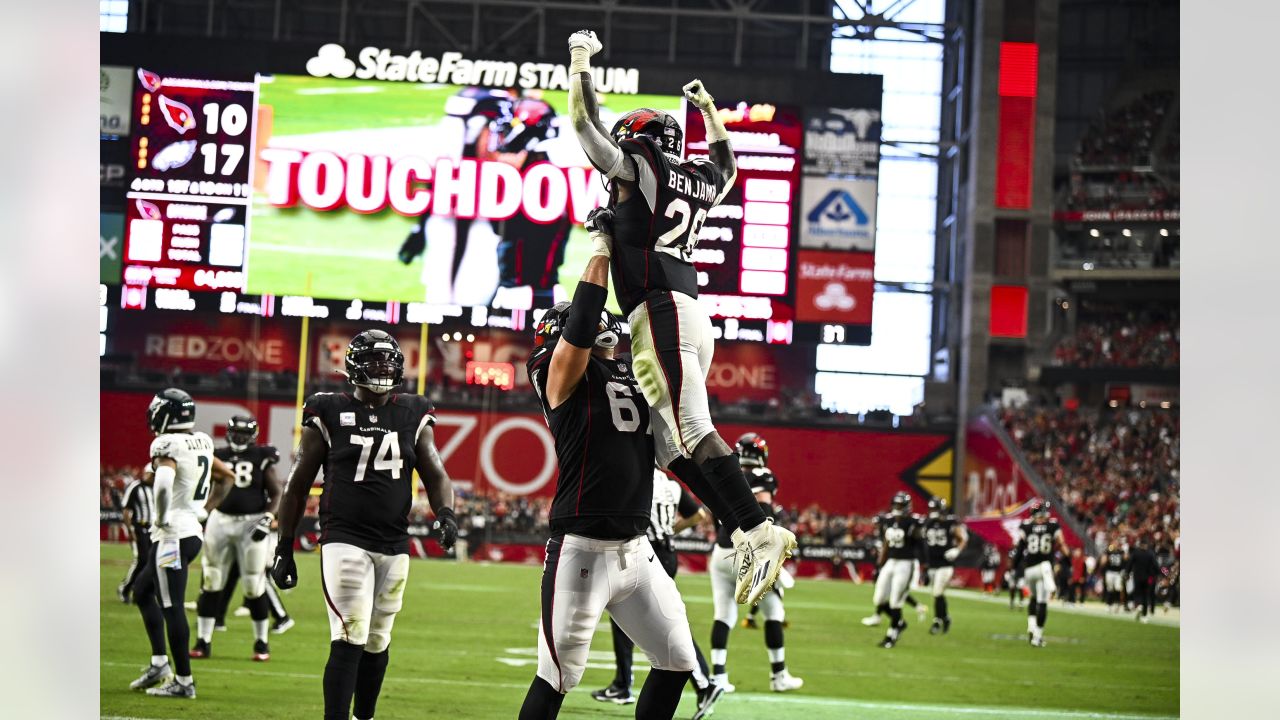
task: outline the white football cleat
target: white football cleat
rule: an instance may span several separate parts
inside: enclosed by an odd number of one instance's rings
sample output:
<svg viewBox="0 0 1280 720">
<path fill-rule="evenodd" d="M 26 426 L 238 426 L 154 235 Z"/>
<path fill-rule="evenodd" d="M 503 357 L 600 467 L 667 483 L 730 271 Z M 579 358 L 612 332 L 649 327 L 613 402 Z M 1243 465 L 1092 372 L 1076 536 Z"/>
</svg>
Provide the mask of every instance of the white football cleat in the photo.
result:
<svg viewBox="0 0 1280 720">
<path fill-rule="evenodd" d="M 735 537 L 735 546 L 740 558 L 739 573 L 736 596 L 737 603 L 754 605 L 776 582 L 785 560 L 790 557 L 797 546 L 795 535 L 787 529 L 775 525 L 771 518 L 747 532 L 737 531 Z"/>
<path fill-rule="evenodd" d="M 727 681 L 727 673 L 724 674 L 716 674 L 712 676 L 712 682 L 718 687 L 723 688 L 723 692 L 726 694 L 735 692 L 736 687 Z"/>
<path fill-rule="evenodd" d="M 870 627 L 874 627 L 881 624 L 881 617 L 879 614 L 875 614 L 861 619 L 861 624 Z"/>
<path fill-rule="evenodd" d="M 917 604 L 916 609 L 919 623 L 923 624 L 926 620 L 928 611 L 924 604 Z"/>
<path fill-rule="evenodd" d="M 772 692 L 785 692 L 798 689 L 802 687 L 804 683 L 802 679 L 791 675 L 787 670 L 783 670 L 777 673 L 773 673 L 771 677 L 770 685 Z"/>
</svg>

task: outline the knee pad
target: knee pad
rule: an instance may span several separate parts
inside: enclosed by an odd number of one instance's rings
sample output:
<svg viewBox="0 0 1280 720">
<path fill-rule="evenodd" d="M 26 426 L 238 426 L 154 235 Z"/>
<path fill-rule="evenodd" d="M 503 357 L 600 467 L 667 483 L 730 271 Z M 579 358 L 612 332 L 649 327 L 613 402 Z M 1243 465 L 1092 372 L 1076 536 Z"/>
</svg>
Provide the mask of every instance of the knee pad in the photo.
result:
<svg viewBox="0 0 1280 720">
<path fill-rule="evenodd" d="M 761 599 L 760 604 L 764 618 L 766 622 L 777 622 L 782 623 L 785 619 L 785 610 L 782 599 L 774 592 L 770 591 Z"/>
<path fill-rule="evenodd" d="M 389 647 L 390 637 L 390 627 L 384 631 L 376 627 L 377 623 L 376 620 L 372 625 L 365 646 L 366 652 L 373 653 L 381 653 Z"/>
<path fill-rule="evenodd" d="M 721 603 L 716 603 L 714 620 L 725 624 L 732 628 L 736 624 L 738 617 L 738 608 L 736 602 L 730 597 L 727 602 Z"/>
<path fill-rule="evenodd" d="M 241 582 L 244 587 L 246 597 L 252 599 L 260 597 L 265 593 L 266 587 L 266 575 L 264 570 L 244 574 L 241 578 Z"/>
<path fill-rule="evenodd" d="M 665 650 L 663 654 L 646 652 L 652 667 L 656 669 L 680 672 L 691 672 L 696 666 L 696 658 L 693 647 L 692 637 L 686 623 L 684 627 L 674 629 L 669 633 Z"/>
<path fill-rule="evenodd" d="M 202 583 L 201 590 L 207 592 L 220 592 L 224 589 L 226 577 L 222 569 L 208 562 L 202 563 Z"/>
</svg>

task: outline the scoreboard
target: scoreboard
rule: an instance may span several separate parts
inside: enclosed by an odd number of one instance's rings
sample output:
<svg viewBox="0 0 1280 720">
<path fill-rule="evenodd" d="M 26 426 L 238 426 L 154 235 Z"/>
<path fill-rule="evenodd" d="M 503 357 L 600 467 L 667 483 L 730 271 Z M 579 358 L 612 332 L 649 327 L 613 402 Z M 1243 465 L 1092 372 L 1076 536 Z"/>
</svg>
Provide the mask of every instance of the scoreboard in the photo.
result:
<svg viewBox="0 0 1280 720">
<path fill-rule="evenodd" d="M 257 91 L 256 83 L 169 77 L 139 68 L 133 99 L 134 124 L 129 161 L 133 171 L 126 195 L 125 216 L 126 225 L 123 278 L 125 285 L 198 290 L 241 290 L 245 285 Z"/>
</svg>

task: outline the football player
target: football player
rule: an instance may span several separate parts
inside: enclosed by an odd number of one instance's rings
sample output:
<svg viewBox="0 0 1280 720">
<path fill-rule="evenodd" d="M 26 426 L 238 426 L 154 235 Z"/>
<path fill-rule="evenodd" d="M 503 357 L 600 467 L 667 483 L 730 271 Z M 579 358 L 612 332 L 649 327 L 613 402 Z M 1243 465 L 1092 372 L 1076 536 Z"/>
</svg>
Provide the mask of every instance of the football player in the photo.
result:
<svg viewBox="0 0 1280 720">
<path fill-rule="evenodd" d="M 911 512 L 911 496 L 905 492 L 898 492 L 892 499 L 890 511 L 877 517 L 880 546 L 877 562 L 878 570 L 873 599 L 878 611 L 888 615 L 890 622 L 885 636 L 878 646 L 885 648 L 893 648 L 908 625 L 902 617 L 902 607 L 911 584 L 916 565 L 924 556 L 924 547 L 921 518 Z"/>
<path fill-rule="evenodd" d="M 996 578 L 1000 563 L 1000 556 L 997 548 L 993 545 L 989 544 L 985 546 L 981 568 L 981 578 L 984 594 L 994 594 L 996 589 Z"/>
<path fill-rule="evenodd" d="M 603 48 L 593 31 L 583 30 L 570 35 L 570 75 L 569 108 L 573 125 L 589 161 L 611 182 L 609 207 L 614 210 L 614 248 L 610 262 L 616 298 L 630 323 L 636 376 L 650 408 L 660 462 L 684 482 L 721 522 L 731 526 L 738 557 L 736 601 L 754 605 L 776 581 L 783 562 L 797 546 L 794 533 L 773 524 L 759 508 L 735 453 L 714 428 L 709 410 L 705 381 L 715 347 L 710 319 L 697 301 L 698 285 L 692 254 L 708 212 L 725 197 L 737 173 L 729 138 L 711 97 L 698 79 L 683 86 L 686 99 L 701 110 L 706 126 L 709 158 L 681 161 L 683 132 L 678 121 L 667 113 L 643 108 L 621 115 L 610 132 L 603 128 L 588 59 Z"/>
<path fill-rule="evenodd" d="M 554 440 L 560 473 L 549 515 L 550 531 L 542 580 L 537 672 L 519 712 L 519 720 L 548 720 L 557 717 L 566 694 L 579 684 L 588 658 L 591 639 L 604 610 L 645 651 L 652 666 L 637 701 L 636 718 L 672 718 L 696 663 L 685 607 L 674 582 L 656 559 L 656 553 L 646 534 L 652 505 L 654 453 L 648 408 L 629 363 L 614 356 L 623 331 L 617 319 L 605 311 L 611 241 L 605 227 L 609 211 L 595 210 L 587 221 L 593 250 L 571 303 L 558 303 L 539 318 L 527 370 Z"/>
<path fill-rule="evenodd" d="M 712 550 L 709 562 L 709 574 L 712 586 L 715 616 L 711 638 L 711 660 L 714 683 L 729 693 L 734 689 L 727 676 L 727 644 L 730 631 L 737 621 L 738 608 L 735 600 L 734 551 L 729 528 L 722 524 L 718 526 L 716 546 Z M 785 612 L 782 588 L 773 588 L 762 596 L 759 603 L 764 617 L 764 639 L 771 667 L 770 688 L 775 692 L 786 692 L 803 687 L 803 679 L 790 675 L 785 662 L 784 630 Z M 767 466 L 768 446 L 764 438 L 755 433 L 745 433 L 735 443 L 743 466 L 747 471 L 753 493 L 762 511 L 772 518 L 774 511 L 773 500 L 778 488 L 776 477 Z"/>
<path fill-rule="evenodd" d="M 234 475 L 213 453 L 213 442 L 205 432 L 193 432 L 196 406 L 190 395 L 179 388 L 166 388 L 153 398 L 147 410 L 148 426 L 156 436 L 150 447 L 151 465 L 154 476 L 155 513 L 150 534 L 152 542 L 151 554 L 134 584 L 134 598 L 139 607 L 152 649 L 151 662 L 142 675 L 130 684 L 132 689 L 144 689 L 152 696 L 194 699 L 197 694 L 188 656 L 189 628 L 183 605 L 189 568 L 201 549 L 203 532 L 199 518 L 220 504 L 233 485 Z M 172 673 L 165 652 L 166 633 L 173 656 Z"/>
<path fill-rule="evenodd" d="M 1104 599 L 1109 613 L 1119 613 L 1125 602 L 1124 594 L 1125 584 L 1124 580 L 1125 570 L 1128 565 L 1129 558 L 1126 549 L 1113 542 L 1108 545 L 1103 558 Z"/>
<path fill-rule="evenodd" d="M 1032 646 L 1041 647 L 1045 645 L 1043 634 L 1049 601 L 1056 591 L 1052 562 L 1056 550 L 1066 556 L 1070 553 L 1057 520 L 1052 517 L 1049 501 L 1037 499 L 1031 504 L 1031 516 L 1020 524 L 1019 539 L 1015 548 L 1015 567 L 1020 568 L 1031 593 L 1028 609 L 1028 639 Z"/>
<path fill-rule="evenodd" d="M 228 421 L 226 434 L 228 445 L 214 451 L 215 456 L 228 466 L 236 476 L 233 487 L 221 504 L 210 513 L 206 525 L 206 546 L 202 562 L 203 572 L 201 594 L 197 603 L 197 640 L 190 653 L 191 658 L 207 658 L 211 656 L 211 643 L 217 617 L 224 611 L 223 594 L 232 564 L 241 569 L 246 602 L 253 624 L 254 642 L 252 657 L 253 661 L 267 661 L 270 655 L 267 637 L 270 627 L 269 601 L 266 595 L 269 536 L 275 528 L 282 490 L 274 469 L 280 454 L 273 446 L 254 444 L 260 430 L 255 418 L 237 414 Z"/>
<path fill-rule="evenodd" d="M 424 396 L 395 392 L 404 378 L 404 358 L 395 339 L 381 330 L 366 330 L 352 338 L 345 355 L 345 372 L 354 392 L 313 394 L 304 404 L 301 436 L 281 506 L 280 535 L 270 573 L 280 589 L 294 588 L 299 580 L 293 555 L 296 533 L 317 473 L 324 468 L 324 483 L 320 503 L 321 584 L 330 620 L 331 644 L 323 681 L 325 720 L 347 720 L 353 712 L 356 720 L 372 719 L 388 663 L 392 626 L 403 601 L 409 567 L 408 516 L 411 508 L 413 471 L 421 475 L 441 538 L 440 543 L 447 551 L 457 539 L 457 521 L 453 508 L 453 489 L 434 442 L 433 404 Z"/>
<path fill-rule="evenodd" d="M 935 497 L 929 500 L 927 516 L 924 522 L 923 530 L 926 549 L 927 576 L 934 602 L 934 619 L 929 634 L 948 633 L 951 623 L 945 593 L 954 573 L 954 561 L 964 549 L 968 540 L 967 528 L 949 513 L 946 500 Z"/>
<path fill-rule="evenodd" d="M 654 485 L 650 521 L 646 534 L 663 569 L 674 579 L 679 569 L 678 559 L 671 540 L 677 535 L 711 517 L 699 504 L 689 491 L 660 469 L 654 468 Z M 635 702 L 635 696 L 631 693 L 633 642 L 612 618 L 610 622 L 616 666 L 615 680 L 607 687 L 592 693 L 592 697 L 598 701 L 627 704 Z M 694 651 L 697 660 L 692 679 L 698 699 L 699 711 L 710 713 L 710 708 L 717 702 L 723 691 L 711 683 L 707 663 L 695 640 Z"/>
<path fill-rule="evenodd" d="M 132 558 L 128 571 L 117 592 L 122 602 L 128 603 L 135 582 L 150 553 L 151 544 L 150 527 L 154 513 L 154 496 L 152 488 L 153 477 L 148 473 L 141 478 L 131 481 L 125 489 L 123 497 L 123 527 L 131 546 Z"/>
</svg>

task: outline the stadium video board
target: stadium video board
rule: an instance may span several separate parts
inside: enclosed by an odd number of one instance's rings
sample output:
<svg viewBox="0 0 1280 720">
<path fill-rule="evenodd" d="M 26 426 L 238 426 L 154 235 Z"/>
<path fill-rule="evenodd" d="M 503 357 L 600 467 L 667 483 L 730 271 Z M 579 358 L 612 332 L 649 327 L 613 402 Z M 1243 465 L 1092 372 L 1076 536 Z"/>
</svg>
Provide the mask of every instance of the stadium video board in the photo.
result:
<svg viewBox="0 0 1280 720">
<path fill-rule="evenodd" d="M 590 255 L 590 244 L 581 225 L 590 211 L 608 200 L 603 176 L 587 161 L 568 118 L 567 91 L 412 83 L 288 75 L 259 76 L 261 112 L 254 183 L 254 235 L 250 247 L 247 292 L 520 309 L 548 306 L 572 290 Z M 681 115 L 681 96 L 603 95 L 602 121 L 610 126 L 618 115 L 641 105 Z"/>
</svg>

